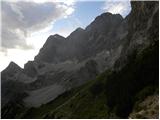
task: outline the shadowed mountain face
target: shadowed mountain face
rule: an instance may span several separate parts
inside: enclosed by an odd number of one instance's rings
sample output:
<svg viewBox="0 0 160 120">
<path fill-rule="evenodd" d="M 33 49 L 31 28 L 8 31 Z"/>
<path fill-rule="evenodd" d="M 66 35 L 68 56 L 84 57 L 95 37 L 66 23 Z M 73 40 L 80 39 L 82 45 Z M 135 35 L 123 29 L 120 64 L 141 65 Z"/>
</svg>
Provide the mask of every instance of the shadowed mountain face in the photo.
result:
<svg viewBox="0 0 160 120">
<path fill-rule="evenodd" d="M 14 118 L 20 112 L 15 113 L 14 109 L 28 108 L 33 107 L 38 107 L 49 102 L 53 100 L 63 93 L 67 91 L 85 84 L 90 80 L 91 81 L 106 70 L 119 71 L 124 68 L 130 59 L 132 59 L 127 56 L 133 55 L 135 51 L 139 54 L 147 47 L 151 45 L 158 40 L 158 30 L 159 22 L 158 18 L 159 14 L 159 6 L 158 2 L 141 2 L 131 2 L 132 10 L 130 14 L 125 18 L 118 14 L 104 13 L 100 16 L 96 17 L 94 21 L 84 29 L 78 28 L 74 31 L 66 38 L 59 35 L 53 35 L 49 36 L 46 42 L 43 46 L 34 60 L 29 62 L 25 64 L 24 69 L 20 68 L 19 66 L 12 62 L 9 65 L 2 73 L 2 117 L 7 118 Z M 94 90 L 91 92 L 97 93 L 99 91 L 99 87 L 95 87 L 98 89 L 96 92 Z M 110 88 L 109 82 L 106 89 Z M 112 102 L 112 95 L 109 97 Z M 9 114 L 6 112 L 9 111 Z"/>
<path fill-rule="evenodd" d="M 7 80 L 11 81 L 15 81 L 22 82 L 26 87 L 25 89 L 30 96 L 30 93 L 32 97 L 26 98 L 25 102 L 34 106 L 32 102 L 32 98 L 36 100 L 37 95 L 42 98 L 45 97 L 40 93 L 37 92 L 48 89 L 48 91 L 53 92 L 51 95 L 49 92 L 47 98 L 54 96 L 56 96 L 67 90 L 72 88 L 83 84 L 89 80 L 94 79 L 98 74 L 102 72 L 106 69 L 112 67 L 115 61 L 119 57 L 122 47 L 121 42 L 127 33 L 127 19 L 123 19 L 121 15 L 117 14 L 105 13 L 96 18 L 91 24 L 86 27 L 86 29 L 78 28 L 74 31 L 66 38 L 59 35 L 53 35 L 49 36 L 46 42 L 41 49 L 38 55 L 36 56 L 34 61 L 30 61 L 24 65 L 24 69 L 22 69 L 12 62 L 7 68 L 7 69 L 2 72 L 2 78 L 3 76 L 2 82 Z M 55 95 L 54 94 L 53 90 L 50 90 L 54 84 L 58 84 L 60 87 L 59 92 L 55 92 Z M 40 102 L 37 102 L 36 106 L 41 105 L 44 101 Z M 35 90 L 37 94 L 33 96 L 32 94 Z M 17 70 L 17 73 L 13 72 Z M 10 78 L 10 73 L 12 75 Z"/>
<path fill-rule="evenodd" d="M 118 14 L 114 15 L 110 13 L 104 13 L 96 18 L 85 30 L 81 28 L 78 28 L 73 32 L 66 38 L 61 37 L 63 36 L 56 35 L 50 36 L 47 40 L 43 47 L 35 58 L 35 61 L 39 62 L 40 61 L 50 63 L 59 63 L 68 60 L 73 60 L 82 61 L 86 59 L 95 55 L 103 50 L 109 50 L 114 47 L 116 46 L 116 42 L 120 40 L 119 39 L 123 37 L 122 35 L 128 32 L 126 28 L 127 24 L 124 25 L 122 16 Z M 116 29 L 120 27 L 123 27 L 120 29 Z"/>
</svg>

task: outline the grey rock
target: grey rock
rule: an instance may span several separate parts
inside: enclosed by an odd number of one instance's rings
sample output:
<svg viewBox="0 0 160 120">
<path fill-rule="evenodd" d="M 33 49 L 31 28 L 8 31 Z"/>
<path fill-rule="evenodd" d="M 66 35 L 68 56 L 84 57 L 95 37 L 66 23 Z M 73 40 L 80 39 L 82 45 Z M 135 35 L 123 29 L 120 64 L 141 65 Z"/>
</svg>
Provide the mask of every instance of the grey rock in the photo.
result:
<svg viewBox="0 0 160 120">
<path fill-rule="evenodd" d="M 158 6 L 157 2 L 150 2 L 152 3 L 144 2 L 132 2 L 132 10 L 130 14 L 125 18 L 118 14 L 105 13 L 99 16 L 88 26 L 84 29 L 78 28 L 74 31 L 66 38 L 59 35 L 53 35 L 49 36 L 46 42 L 41 49 L 38 54 L 33 61 L 28 62 L 23 69 L 22 69 L 13 63 L 10 64 L 8 68 L 2 72 L 2 81 L 11 82 L 9 81 L 21 82 L 25 87 L 24 91 L 26 91 L 29 96 L 23 99 L 26 105 L 34 106 L 38 106 L 46 103 L 53 99 L 58 95 L 62 93 L 66 90 L 79 86 L 90 80 L 94 79 L 97 75 L 107 69 L 113 69 L 117 70 L 121 69 L 123 65 L 127 63 L 127 55 L 131 54 L 135 49 L 140 51 L 148 45 L 153 41 L 158 32 L 155 28 L 158 22 Z M 6 97 L 7 93 L 5 89 L 6 82 L 4 84 L 2 83 L 2 94 L 6 93 L 5 94 L 3 99 L 11 99 L 11 97 Z M 9 87 L 11 91 L 15 87 L 19 87 L 17 85 Z M 42 100 L 36 101 L 37 98 L 43 98 Z M 57 90 L 55 93 L 55 88 Z M 15 93 L 13 91 L 13 96 Z M 18 90 L 17 93 L 18 96 Z"/>
</svg>

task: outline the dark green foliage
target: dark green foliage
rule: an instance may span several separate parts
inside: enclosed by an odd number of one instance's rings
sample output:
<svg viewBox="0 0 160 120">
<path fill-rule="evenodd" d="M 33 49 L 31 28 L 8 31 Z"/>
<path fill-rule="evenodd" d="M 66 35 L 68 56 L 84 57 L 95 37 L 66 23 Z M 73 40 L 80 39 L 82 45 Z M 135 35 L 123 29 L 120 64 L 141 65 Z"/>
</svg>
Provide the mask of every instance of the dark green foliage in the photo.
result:
<svg viewBox="0 0 160 120">
<path fill-rule="evenodd" d="M 147 96 L 152 96 L 150 95 L 158 94 L 158 92 L 159 88 L 154 86 L 148 86 L 146 87 L 140 91 L 140 92 L 136 94 L 134 101 L 136 101 L 136 104 L 134 106 L 134 110 L 138 112 L 139 111 L 142 109 L 140 106 L 137 105 L 140 104 L 142 102 L 144 101 L 142 100 L 145 100 Z"/>
<path fill-rule="evenodd" d="M 68 100 L 77 93 L 80 89 L 84 87 L 85 86 L 81 86 L 81 87 L 76 88 L 69 91 L 67 91 L 57 97 L 57 98 L 50 102 L 46 104 L 39 106 L 41 107 L 35 108 L 30 108 L 23 114 L 22 118 L 32 118 L 39 119 L 44 118 L 48 118 L 50 117 L 46 114 L 50 111 L 53 110 L 58 107 L 58 106 L 62 104 Z"/>
<path fill-rule="evenodd" d="M 22 115 L 16 115 L 20 118 L 127 118 L 131 112 L 134 104 L 139 101 L 143 101 L 147 96 L 154 94 L 156 90 L 158 92 L 158 63 L 159 65 L 158 56 L 159 56 L 158 51 L 158 42 L 155 42 L 147 48 L 141 52 L 137 54 L 137 51 L 134 51 L 128 58 L 128 62 L 121 70 L 117 71 L 112 71 L 108 70 L 96 77 L 96 79 L 89 82 L 79 87 L 64 93 L 49 103 L 41 106 L 38 108 L 33 108 L 27 109 Z M 21 108 L 17 108 L 17 110 L 22 110 Z M 144 118 L 144 116 L 139 116 L 140 118 Z M 16 113 L 22 113 L 17 111 L 16 111 Z"/>
<path fill-rule="evenodd" d="M 94 81 L 90 88 L 89 89 L 92 94 L 92 95 L 96 97 L 97 96 L 103 92 L 104 92 L 105 88 L 105 83 L 107 78 L 112 72 L 110 70 L 106 70 L 106 71 L 96 77 L 96 81 L 95 79 Z"/>
<path fill-rule="evenodd" d="M 106 98 L 104 94 L 105 93 L 101 91 L 98 95 L 98 96 L 92 94 L 90 90 L 91 90 L 92 84 L 93 86 L 95 82 L 99 82 L 97 81 L 92 81 L 88 84 L 87 84 L 77 92 L 74 96 L 70 98 L 65 102 L 57 108 L 52 110 L 53 111 L 49 113 L 48 118 L 77 118 L 75 119 L 84 118 L 107 118 L 108 114 L 109 115 L 107 106 L 106 105 Z M 92 97 L 95 96 L 97 97 Z"/>
<path fill-rule="evenodd" d="M 159 94 L 157 93 L 158 91 L 157 92 L 158 87 L 152 86 L 148 86 L 143 89 L 137 94 L 136 93 L 135 100 L 135 101 L 139 101 L 137 100 L 143 101 L 147 96 L 152 95 L 155 93 L 155 94 Z"/>
<path fill-rule="evenodd" d="M 117 115 L 124 118 L 128 116 L 132 109 L 132 107 L 134 103 L 134 96 L 141 90 L 146 86 L 151 85 L 158 86 L 158 67 L 159 63 L 158 58 L 159 54 L 158 53 L 158 42 L 156 42 L 150 46 L 142 51 L 141 54 L 135 54 L 136 52 L 132 54 L 132 55 L 128 57 L 128 64 L 126 64 L 124 68 L 117 72 L 113 72 L 108 78 L 107 82 L 106 83 L 106 87 L 107 103 L 109 107 L 113 109 L 113 108 Z"/>
<path fill-rule="evenodd" d="M 90 90 L 94 97 L 95 96 L 96 96 L 100 94 L 104 89 L 104 84 L 103 83 L 98 81 L 99 82 L 94 83 L 91 87 Z"/>
</svg>

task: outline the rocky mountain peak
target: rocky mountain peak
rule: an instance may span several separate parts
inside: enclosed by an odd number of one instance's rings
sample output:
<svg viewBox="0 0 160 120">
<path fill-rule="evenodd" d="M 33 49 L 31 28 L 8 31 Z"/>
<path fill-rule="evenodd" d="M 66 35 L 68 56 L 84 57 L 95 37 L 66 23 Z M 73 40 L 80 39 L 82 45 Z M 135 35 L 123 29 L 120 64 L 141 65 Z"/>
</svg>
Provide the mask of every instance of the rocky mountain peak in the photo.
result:
<svg viewBox="0 0 160 120">
<path fill-rule="evenodd" d="M 68 37 L 68 38 L 75 35 L 79 34 L 85 31 L 83 28 L 79 27 L 73 31 Z"/>
<path fill-rule="evenodd" d="M 80 36 L 83 37 L 85 33 L 85 30 L 84 29 L 79 27 L 80 28 L 78 28 L 70 34 L 70 35 L 66 38 L 72 41 L 73 41 L 74 38 L 74 42 L 77 38 L 78 40 Z"/>
<path fill-rule="evenodd" d="M 1 77 L 2 75 L 1 80 L 2 84 L 3 82 L 9 80 L 7 79 L 12 78 L 16 75 L 15 74 L 24 72 L 23 71 L 23 69 L 16 64 L 17 63 L 11 62 L 10 63 L 6 69 L 1 72 Z"/>
<path fill-rule="evenodd" d="M 96 30 L 96 32 L 105 34 L 105 33 L 110 31 L 114 29 L 116 27 L 120 25 L 123 20 L 123 17 L 119 14 L 114 14 L 107 12 L 105 13 L 104 13 L 97 17 L 95 19 L 90 25 L 86 27 L 86 31 L 87 31 L 91 32 L 89 31 L 95 32 Z"/>
<path fill-rule="evenodd" d="M 121 24 L 123 20 L 123 17 L 119 14 L 114 14 L 106 12 L 95 18 L 95 20 L 88 26 L 84 29 L 79 27 L 80 28 L 75 29 L 67 38 L 65 38 L 57 34 L 49 36 L 46 42 L 42 48 L 39 53 L 34 59 L 40 61 L 45 62 L 56 63 L 68 60 L 76 59 L 78 60 L 82 60 L 87 57 L 89 57 L 93 55 L 92 53 L 96 54 L 103 49 L 110 49 L 115 43 L 119 38 L 120 37 L 118 33 L 125 33 L 126 31 L 126 27 L 125 27 L 127 23 L 123 24 Z M 120 25 L 122 30 L 117 29 Z M 86 46 L 90 46 L 91 47 L 86 47 Z"/>
<path fill-rule="evenodd" d="M 55 58 L 53 58 L 55 53 L 57 52 L 58 47 L 62 46 L 63 43 L 64 45 L 65 39 L 65 38 L 57 34 L 53 35 L 52 35 L 48 37 L 45 43 L 41 49 L 40 50 L 39 54 L 35 57 L 35 61 L 41 61 L 50 62 Z"/>
<path fill-rule="evenodd" d="M 46 44 L 45 42 L 44 47 L 45 45 L 55 43 L 55 41 L 58 41 L 66 39 L 64 37 L 59 35 L 60 34 L 56 34 L 54 35 L 50 35 L 47 39 Z"/>
<path fill-rule="evenodd" d="M 60 39 L 64 39 L 64 37 L 58 34 L 55 34 L 50 36 L 52 38 Z"/>
<path fill-rule="evenodd" d="M 109 12 L 105 12 L 107 13 L 102 13 L 102 14 L 95 18 L 95 20 L 106 19 L 108 19 L 116 17 L 120 19 L 124 19 L 123 18 L 120 14 L 113 14 Z"/>
<path fill-rule="evenodd" d="M 37 71 L 35 67 L 34 61 L 28 61 L 24 66 L 24 72 L 30 77 L 35 77 L 37 75 Z"/>
<path fill-rule="evenodd" d="M 22 71 L 22 68 L 16 64 L 16 63 L 12 61 L 11 63 L 10 61 L 10 63 L 6 69 L 5 70 L 5 71 L 12 72 L 17 71 L 15 72 L 20 71 Z"/>
<path fill-rule="evenodd" d="M 84 29 L 80 27 L 79 27 L 74 31 L 84 31 Z"/>
</svg>

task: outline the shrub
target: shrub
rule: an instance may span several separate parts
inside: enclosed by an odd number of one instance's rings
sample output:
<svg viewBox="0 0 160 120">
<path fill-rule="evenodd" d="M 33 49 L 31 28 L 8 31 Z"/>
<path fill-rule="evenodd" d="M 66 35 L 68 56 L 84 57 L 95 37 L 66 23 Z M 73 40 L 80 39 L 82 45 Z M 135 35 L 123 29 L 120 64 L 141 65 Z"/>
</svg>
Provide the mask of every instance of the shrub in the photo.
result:
<svg viewBox="0 0 160 120">
<path fill-rule="evenodd" d="M 90 87 L 90 93 L 91 91 L 92 95 L 96 96 L 100 94 L 104 89 L 104 84 L 101 82 L 99 81 L 95 83 Z"/>
</svg>

